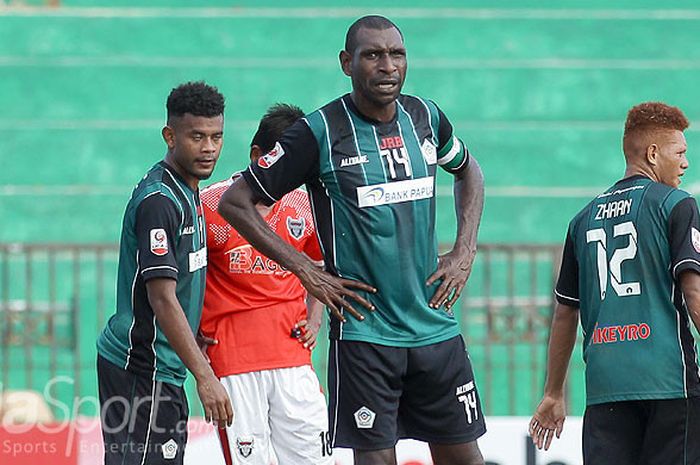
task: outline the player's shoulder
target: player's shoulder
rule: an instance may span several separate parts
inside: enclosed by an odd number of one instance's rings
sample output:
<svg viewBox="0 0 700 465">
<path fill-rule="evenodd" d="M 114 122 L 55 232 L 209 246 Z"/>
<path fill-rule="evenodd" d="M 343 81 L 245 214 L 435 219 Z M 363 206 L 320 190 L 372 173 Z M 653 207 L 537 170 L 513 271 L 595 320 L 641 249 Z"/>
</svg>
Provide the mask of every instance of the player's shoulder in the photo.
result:
<svg viewBox="0 0 700 465">
<path fill-rule="evenodd" d="M 239 173 L 230 178 L 216 182 L 201 189 L 200 192 L 200 198 L 204 206 L 214 211 L 217 209 L 219 200 L 224 193 L 232 184 L 237 177 L 241 177 Z"/>
<path fill-rule="evenodd" d="M 691 194 L 681 189 L 656 182 L 651 182 L 648 189 L 648 193 L 647 197 L 648 201 L 652 202 L 666 214 L 670 213 L 677 204 L 683 200 L 688 198 L 692 198 Z"/>
<path fill-rule="evenodd" d="M 303 210 L 310 210 L 310 203 L 308 193 L 303 189 L 297 188 L 284 195 L 282 199 L 280 199 L 280 207 L 285 208 L 289 208 L 300 211 Z"/>
<path fill-rule="evenodd" d="M 168 199 L 178 208 L 182 210 L 182 202 L 178 195 L 175 193 L 176 189 L 168 181 L 168 173 L 162 162 L 159 162 L 150 169 L 139 182 L 134 189 L 130 202 L 135 207 L 139 206 L 145 199 L 151 199 L 151 202 L 159 200 Z"/>
</svg>

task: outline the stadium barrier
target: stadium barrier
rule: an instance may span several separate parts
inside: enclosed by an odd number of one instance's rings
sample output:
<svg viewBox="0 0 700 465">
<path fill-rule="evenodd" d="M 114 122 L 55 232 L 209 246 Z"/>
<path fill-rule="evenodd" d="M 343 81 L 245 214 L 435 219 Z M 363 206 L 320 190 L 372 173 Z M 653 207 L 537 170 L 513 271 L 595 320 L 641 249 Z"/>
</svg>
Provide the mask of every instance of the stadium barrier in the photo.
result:
<svg viewBox="0 0 700 465">
<path fill-rule="evenodd" d="M 42 394 L 57 421 L 97 415 L 96 396 L 95 341 L 106 320 L 114 311 L 118 247 L 113 244 L 34 244 L 0 243 L 0 390 L 32 390 Z M 552 290 L 561 250 L 560 245 L 506 244 L 480 244 L 472 274 L 455 313 L 460 322 L 477 378 L 485 413 L 489 415 L 530 415 L 540 397 L 544 379 L 547 337 L 553 302 Z M 574 354 L 569 382 L 574 388 L 568 397 L 570 413 L 581 414 L 583 410 L 582 364 L 578 349 Z M 323 384 L 325 380 L 327 343 L 323 334 L 314 355 L 314 365 Z M 187 386 L 193 416 L 201 415 L 201 408 L 190 380 Z"/>
</svg>

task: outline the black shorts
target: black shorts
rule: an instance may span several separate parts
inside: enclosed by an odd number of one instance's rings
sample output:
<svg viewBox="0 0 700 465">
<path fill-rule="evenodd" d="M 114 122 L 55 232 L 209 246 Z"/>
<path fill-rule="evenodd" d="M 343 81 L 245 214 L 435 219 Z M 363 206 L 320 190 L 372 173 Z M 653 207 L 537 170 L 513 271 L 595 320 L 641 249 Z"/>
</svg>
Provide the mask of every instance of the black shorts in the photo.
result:
<svg viewBox="0 0 700 465">
<path fill-rule="evenodd" d="M 98 355 L 97 366 L 102 429 L 105 448 L 105 465 L 135 465 L 150 464 L 179 465 L 183 463 L 184 451 L 187 439 L 188 404 L 183 388 L 169 383 L 154 381 L 150 378 L 133 374 L 115 365 Z"/>
<path fill-rule="evenodd" d="M 681 465 L 700 465 L 700 398 L 681 399 L 625 401 L 593 405 L 586 408 L 583 424 L 583 445 L 584 465 Z"/>
<path fill-rule="evenodd" d="M 474 441 L 486 432 L 482 410 L 469 359 L 461 335 L 443 342 L 416 348 L 400 348 L 355 341 L 331 341 L 328 376 L 330 430 L 333 446 L 365 450 L 387 449 L 394 447 L 399 438 L 411 438 L 435 444 L 459 444 Z"/>
</svg>

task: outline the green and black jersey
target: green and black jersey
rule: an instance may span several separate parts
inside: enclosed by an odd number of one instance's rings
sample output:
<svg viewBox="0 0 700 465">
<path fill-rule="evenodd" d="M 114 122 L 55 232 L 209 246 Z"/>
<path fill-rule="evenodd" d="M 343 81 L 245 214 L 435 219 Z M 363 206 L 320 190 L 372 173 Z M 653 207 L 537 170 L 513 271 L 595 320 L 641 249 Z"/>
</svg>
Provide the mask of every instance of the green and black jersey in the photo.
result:
<svg viewBox="0 0 700 465">
<path fill-rule="evenodd" d="M 127 370 L 177 385 L 183 385 L 186 375 L 185 366 L 169 344 L 158 323 L 148 299 L 145 282 L 154 278 L 167 278 L 177 280 L 176 293 L 193 333 L 197 330 L 200 321 L 205 286 L 206 258 L 206 241 L 203 213 L 199 197 L 177 173 L 163 161 L 153 167 L 137 185 L 126 208 L 121 235 L 117 288 L 117 312 L 110 319 L 97 341 L 98 353 L 110 362 Z"/>
<path fill-rule="evenodd" d="M 580 309 L 584 338 L 583 354 L 586 365 L 587 405 L 618 401 L 694 397 L 700 395 L 700 383 L 695 345 L 690 329 L 688 312 L 678 281 L 683 271 L 700 272 L 700 222 L 696 201 L 685 192 L 653 181 L 643 176 L 634 176 L 618 182 L 587 205 L 570 223 L 556 293 L 558 302 Z"/>
<path fill-rule="evenodd" d="M 400 95 L 394 121 L 383 123 L 367 119 L 355 107 L 348 94 L 308 115 L 286 131 L 274 149 L 251 165 L 243 176 L 262 202 L 272 203 L 305 182 L 309 192 L 316 224 L 328 271 L 342 277 L 363 281 L 377 288 L 377 294 L 363 295 L 378 308 L 360 323 L 349 315 L 345 324 L 331 318 L 331 337 L 401 347 L 414 347 L 440 342 L 459 334 L 458 324 L 452 314 L 429 308 L 428 303 L 439 283 L 426 287 L 426 280 L 437 269 L 437 244 L 435 232 L 435 178 L 437 165 L 450 172 L 457 172 L 469 164 L 469 155 L 462 142 L 453 135 L 451 124 L 434 103 L 417 97 Z"/>
</svg>

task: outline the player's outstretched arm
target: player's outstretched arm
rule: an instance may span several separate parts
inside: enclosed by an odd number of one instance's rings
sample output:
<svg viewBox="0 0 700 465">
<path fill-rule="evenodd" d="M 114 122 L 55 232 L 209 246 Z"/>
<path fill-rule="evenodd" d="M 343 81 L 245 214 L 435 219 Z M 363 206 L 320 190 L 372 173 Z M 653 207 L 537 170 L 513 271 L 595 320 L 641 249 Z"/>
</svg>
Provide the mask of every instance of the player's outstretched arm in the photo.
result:
<svg viewBox="0 0 700 465">
<path fill-rule="evenodd" d="M 481 169 L 476 159 L 471 157 L 468 164 L 461 170 L 455 174 L 454 190 L 456 215 L 458 224 L 456 241 L 451 251 L 439 257 L 438 267 L 435 273 L 428 278 L 427 285 L 443 280 L 428 304 L 433 308 L 438 308 L 444 305 L 449 310 L 459 297 L 470 274 L 476 253 L 477 234 L 482 215 L 484 199 L 484 181 Z"/>
<path fill-rule="evenodd" d="M 358 320 L 363 320 L 364 316 L 355 309 L 348 301 L 349 298 L 368 310 L 373 311 L 375 306 L 351 289 L 358 289 L 374 293 L 376 289 L 363 282 L 336 277 L 320 269 L 307 257 L 292 247 L 273 232 L 255 209 L 256 200 L 252 190 L 243 176 L 232 184 L 221 198 L 218 209 L 219 214 L 227 221 L 256 249 L 292 272 L 298 277 L 306 290 L 327 306 L 336 318 L 346 321 L 340 310 L 345 310 Z"/>
<path fill-rule="evenodd" d="M 572 352 L 575 344 L 578 325 L 579 309 L 557 303 L 551 325 L 550 338 L 548 348 L 547 373 L 544 396 L 532 418 L 529 425 L 529 433 L 535 445 L 540 449 L 548 450 L 554 436 L 560 437 L 566 415 L 566 408 L 564 396 L 564 384 Z"/>
<path fill-rule="evenodd" d="M 682 289 L 688 309 L 689 315 L 697 331 L 700 332 L 700 274 L 693 270 L 689 269 L 681 273 L 680 278 L 681 289 Z"/>
<path fill-rule="evenodd" d="M 230 426 L 233 420 L 233 410 L 227 392 L 216 377 L 209 364 L 200 350 L 176 295 L 176 280 L 167 278 L 154 278 L 146 282 L 146 286 L 149 302 L 154 311 L 157 321 L 169 343 L 188 369 L 193 373 L 197 382 L 197 388 L 200 399 L 204 408 L 206 420 L 217 424 L 221 427 Z"/>
</svg>

